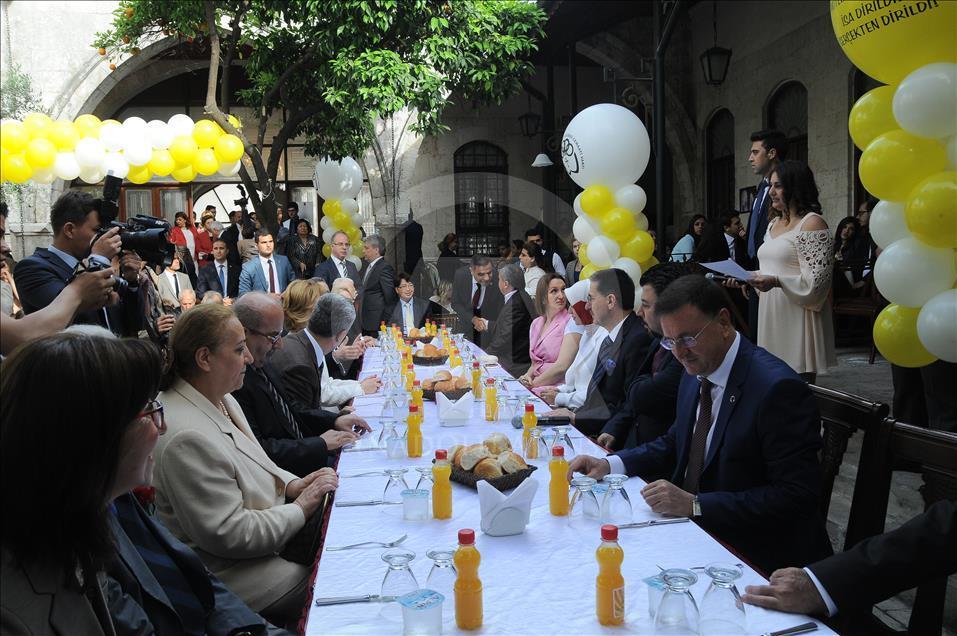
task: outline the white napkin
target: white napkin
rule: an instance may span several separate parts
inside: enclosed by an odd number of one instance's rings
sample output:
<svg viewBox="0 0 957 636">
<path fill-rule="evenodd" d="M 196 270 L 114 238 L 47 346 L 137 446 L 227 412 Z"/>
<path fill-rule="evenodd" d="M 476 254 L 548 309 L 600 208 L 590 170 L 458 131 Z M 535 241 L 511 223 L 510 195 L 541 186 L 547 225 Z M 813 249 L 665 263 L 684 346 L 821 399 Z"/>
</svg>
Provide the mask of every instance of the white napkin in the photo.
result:
<svg viewBox="0 0 957 636">
<path fill-rule="evenodd" d="M 471 390 L 456 401 L 452 401 L 439 391 L 435 393 L 440 425 L 443 426 L 463 426 L 468 423 L 472 413 L 474 398 Z"/>
<path fill-rule="evenodd" d="M 524 533 L 525 528 L 529 521 L 531 505 L 538 488 L 538 480 L 529 478 L 523 481 L 509 496 L 505 495 L 483 480 L 477 483 L 477 490 L 479 498 L 481 514 L 481 531 L 491 536 L 506 536 Z"/>
</svg>

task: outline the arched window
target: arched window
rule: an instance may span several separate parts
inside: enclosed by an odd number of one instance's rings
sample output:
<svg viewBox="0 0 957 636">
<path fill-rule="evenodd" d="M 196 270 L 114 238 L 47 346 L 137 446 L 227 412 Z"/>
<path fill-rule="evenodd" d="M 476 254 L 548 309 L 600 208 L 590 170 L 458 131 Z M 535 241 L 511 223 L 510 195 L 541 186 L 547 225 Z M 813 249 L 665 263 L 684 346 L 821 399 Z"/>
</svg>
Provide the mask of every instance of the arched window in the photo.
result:
<svg viewBox="0 0 957 636">
<path fill-rule="evenodd" d="M 707 204 L 706 215 L 711 219 L 715 219 L 722 214 L 735 210 L 734 120 L 728 109 L 720 109 L 711 118 L 706 127 L 707 187 Z"/>
<path fill-rule="evenodd" d="M 790 81 L 778 87 L 767 102 L 766 115 L 767 127 L 781 131 L 786 135 L 788 143 L 788 152 L 786 158 L 806 162 L 808 158 L 807 139 L 808 112 L 807 101 L 807 90 L 800 82 Z"/>
<path fill-rule="evenodd" d="M 508 166 L 506 153 L 499 147 L 484 141 L 474 141 L 461 146 L 454 154 L 455 211 L 459 256 L 469 256 L 476 254 L 497 255 L 496 246 L 499 241 L 508 240 Z"/>
</svg>

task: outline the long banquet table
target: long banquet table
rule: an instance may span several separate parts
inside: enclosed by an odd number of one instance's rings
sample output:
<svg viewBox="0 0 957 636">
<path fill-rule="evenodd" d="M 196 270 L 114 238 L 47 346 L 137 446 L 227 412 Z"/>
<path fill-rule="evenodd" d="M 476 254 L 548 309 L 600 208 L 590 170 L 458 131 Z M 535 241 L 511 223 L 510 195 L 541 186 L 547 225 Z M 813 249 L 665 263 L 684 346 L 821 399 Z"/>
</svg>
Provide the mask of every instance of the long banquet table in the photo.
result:
<svg viewBox="0 0 957 636">
<path fill-rule="evenodd" d="M 417 554 L 411 568 L 420 586 L 424 587 L 433 562 L 425 555 L 430 549 L 455 547 L 459 528 L 474 528 L 481 559 L 480 575 L 484 589 L 484 626 L 474 634 L 552 634 L 653 633 L 653 623 L 648 612 L 648 591 L 642 580 L 657 573 L 660 568 L 703 566 L 713 562 L 740 562 L 738 558 L 693 522 L 620 530 L 619 539 L 625 554 L 622 571 L 626 581 L 626 618 L 623 627 L 599 626 L 595 614 L 596 549 L 600 542 L 599 521 L 571 523 L 567 518 L 551 516 L 548 505 L 548 473 L 546 460 L 537 460 L 533 478 L 540 481 L 525 533 L 501 538 L 481 534 L 477 491 L 453 482 L 453 516 L 450 520 L 403 521 L 402 506 L 333 507 L 315 574 L 313 598 L 378 594 L 388 565 L 381 560 L 384 548 L 326 551 L 327 546 L 340 546 L 369 540 L 387 542 L 408 534 L 401 547 Z M 388 459 L 384 449 L 342 453 L 337 470 L 341 476 L 388 468 L 409 467 L 406 479 L 411 489 L 419 477 L 414 467 L 430 466 L 435 449 L 480 442 L 493 431 L 507 434 L 515 450 L 521 454 L 521 431 L 502 421 L 486 423 L 482 403 L 477 400 L 469 423 L 461 427 L 440 427 L 435 403 L 425 401 L 422 458 Z M 310 600 L 306 616 L 305 634 L 402 634 L 402 621 L 380 603 L 359 603 L 318 607 Z M 748 634 L 763 634 L 808 622 L 810 618 L 746 606 Z M 387 479 L 384 475 L 340 478 L 336 501 L 381 499 Z M 356 412 L 367 419 L 375 432 L 365 435 L 356 448 L 376 448 L 384 396 L 375 394 L 355 400 Z M 657 518 L 638 493 L 645 483 L 633 477 L 625 483 L 632 502 L 635 521 Z M 361 377 L 382 372 L 383 358 L 379 348 L 367 351 Z M 603 449 L 572 430 L 575 454 L 606 455 Z M 538 413 L 550 408 L 516 382 L 506 382 L 510 393 L 535 401 Z M 744 563 L 744 576 L 738 580 L 738 588 L 767 581 Z M 699 569 L 699 579 L 692 591 L 699 606 L 710 579 Z M 427 378 L 443 367 L 416 367 L 417 378 Z M 467 633 L 446 620 L 442 633 Z M 488 369 L 492 376 L 509 377 L 499 366 Z M 819 634 L 834 633 L 818 622 Z M 446 599 L 450 609 L 455 600 Z"/>
</svg>

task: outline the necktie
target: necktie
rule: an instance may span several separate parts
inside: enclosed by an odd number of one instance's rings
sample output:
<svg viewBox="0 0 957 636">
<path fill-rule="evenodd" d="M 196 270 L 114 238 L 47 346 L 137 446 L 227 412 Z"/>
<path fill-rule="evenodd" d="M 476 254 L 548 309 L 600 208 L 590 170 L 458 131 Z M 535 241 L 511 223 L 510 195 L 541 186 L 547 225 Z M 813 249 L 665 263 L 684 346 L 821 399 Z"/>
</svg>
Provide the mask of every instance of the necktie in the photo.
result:
<svg viewBox="0 0 957 636">
<path fill-rule="evenodd" d="M 662 347 L 659 347 L 654 355 L 652 363 L 652 376 L 656 375 L 664 365 L 666 359 L 670 352 Z"/>
<path fill-rule="evenodd" d="M 594 371 L 588 387 L 588 394 L 590 394 L 598 389 L 598 385 L 604 375 L 605 366 L 610 350 L 615 342 L 608 336 L 603 341 L 600 347 Z"/>
<path fill-rule="evenodd" d="M 756 236 L 764 198 L 768 185 L 763 179 L 756 194 L 748 224 L 748 244 L 747 246 L 748 256 L 753 259 L 756 255 Z"/>
<path fill-rule="evenodd" d="M 186 634 L 205 634 L 205 609 L 183 573 L 149 526 L 142 518 L 130 494 L 117 499 L 113 507 L 120 525 L 140 556 L 163 590 L 180 619 Z"/>
<path fill-rule="evenodd" d="M 294 434 L 296 439 L 302 439 L 302 434 L 298 424 L 293 414 L 285 401 L 279 393 L 262 368 L 255 370 L 261 378 L 269 393 L 272 398 L 279 406 L 285 421 L 288 425 L 287 428 Z"/>
<path fill-rule="evenodd" d="M 174 274 L 172 278 L 174 283 L 175 292 L 177 300 L 179 299 L 180 295 L 180 287 L 178 282 L 178 278 L 179 277 Z"/>
<path fill-rule="evenodd" d="M 686 474 L 683 489 L 693 494 L 697 494 L 701 472 L 703 468 L 708 434 L 712 424 L 712 402 L 711 391 L 712 383 L 705 378 L 701 378 L 700 390 L 699 411 L 692 438 Z"/>
<path fill-rule="evenodd" d="M 338 269 L 340 273 L 340 277 L 345 278 L 347 277 L 347 274 L 345 266 L 343 261 L 339 261 L 337 264 Z"/>
<path fill-rule="evenodd" d="M 406 334 L 415 326 L 413 313 L 411 303 L 403 303 L 404 315 L 405 330 Z"/>
<path fill-rule="evenodd" d="M 227 293 L 226 287 L 225 270 L 225 265 L 219 263 L 219 277 L 221 285 L 221 292 L 225 297 Z"/>
<path fill-rule="evenodd" d="M 276 289 L 274 275 L 274 270 L 272 260 L 268 258 L 267 263 L 268 263 L 269 277 L 269 289 L 270 293 L 275 293 Z"/>
<path fill-rule="evenodd" d="M 476 288 L 473 294 L 471 304 L 473 314 L 477 316 L 480 315 L 480 309 L 479 305 L 482 291 L 481 285 L 476 284 Z"/>
</svg>

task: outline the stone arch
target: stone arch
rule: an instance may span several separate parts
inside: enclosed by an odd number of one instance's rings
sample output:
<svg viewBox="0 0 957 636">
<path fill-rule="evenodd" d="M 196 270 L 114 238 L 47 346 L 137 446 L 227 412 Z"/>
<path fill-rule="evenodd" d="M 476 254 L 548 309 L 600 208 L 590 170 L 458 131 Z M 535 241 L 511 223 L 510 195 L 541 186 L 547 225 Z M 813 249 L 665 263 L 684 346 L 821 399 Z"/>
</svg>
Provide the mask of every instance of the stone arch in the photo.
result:
<svg viewBox="0 0 957 636">
<path fill-rule="evenodd" d="M 776 128 L 781 130 L 787 138 L 788 146 L 787 158 L 808 162 L 808 91 L 806 86 L 798 80 L 790 79 L 779 83 L 770 91 L 763 108 L 763 120 L 765 128 Z"/>
<path fill-rule="evenodd" d="M 714 109 L 706 118 L 702 133 L 701 146 L 704 150 L 703 157 L 703 174 L 705 178 L 705 195 L 706 214 L 713 219 L 736 208 L 735 194 L 734 131 L 734 116 L 728 108 L 722 106 Z"/>
</svg>

